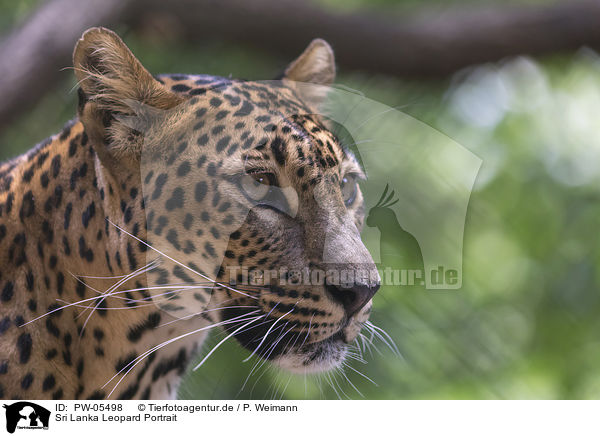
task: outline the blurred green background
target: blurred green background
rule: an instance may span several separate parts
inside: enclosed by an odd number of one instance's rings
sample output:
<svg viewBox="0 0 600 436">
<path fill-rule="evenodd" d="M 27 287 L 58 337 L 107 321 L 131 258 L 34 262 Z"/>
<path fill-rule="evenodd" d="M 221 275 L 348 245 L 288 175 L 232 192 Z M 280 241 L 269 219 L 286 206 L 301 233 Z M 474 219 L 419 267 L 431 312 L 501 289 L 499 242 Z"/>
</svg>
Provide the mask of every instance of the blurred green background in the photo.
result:
<svg viewBox="0 0 600 436">
<path fill-rule="evenodd" d="M 457 291 L 421 291 L 403 292 L 383 287 L 376 296 L 371 320 L 388 332 L 400 349 L 400 358 L 379 340 L 374 341 L 379 351 L 366 355 L 367 363 L 351 362 L 353 370 L 306 378 L 284 374 L 266 365 L 248 377 L 256 361 L 241 362 L 249 354 L 230 341 L 217 351 L 198 372 L 188 375 L 180 390 L 180 398 L 282 398 L 286 399 L 325 398 L 411 399 L 422 398 L 484 399 L 505 398 L 599 398 L 600 392 L 600 310 L 599 285 L 600 241 L 596 231 L 600 215 L 600 124 L 600 60 L 596 53 L 582 48 L 579 52 L 538 59 L 519 57 L 470 68 L 446 79 L 420 81 L 341 70 L 337 82 L 358 90 L 373 99 L 402 110 L 451 137 L 483 159 L 468 210 L 464 241 L 463 288 Z M 260 80 L 273 78 L 289 60 L 252 48 L 215 41 L 192 45 L 156 40 L 126 28 L 115 28 L 146 67 L 153 73 L 206 73 Z M 75 114 L 76 94 L 71 70 L 64 70 L 62 82 L 30 112 L 0 134 L 0 160 L 21 153 L 57 130 Z M 394 13 L 421 5 L 448 3 L 439 1 L 321 0 L 322 7 L 337 9 L 369 8 Z M 12 2 L 0 1 L 0 30 L 7 32 L 36 6 L 37 1 Z M 206 344 L 206 350 L 224 337 L 215 333 Z"/>
</svg>

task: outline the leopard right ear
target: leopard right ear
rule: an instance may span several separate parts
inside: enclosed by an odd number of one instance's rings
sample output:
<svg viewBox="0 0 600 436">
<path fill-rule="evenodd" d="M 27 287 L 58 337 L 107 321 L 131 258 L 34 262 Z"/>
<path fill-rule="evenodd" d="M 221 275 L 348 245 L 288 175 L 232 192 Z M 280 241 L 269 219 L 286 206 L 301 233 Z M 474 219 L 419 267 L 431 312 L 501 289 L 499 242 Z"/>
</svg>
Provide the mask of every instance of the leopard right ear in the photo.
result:
<svg viewBox="0 0 600 436">
<path fill-rule="evenodd" d="M 86 30 L 74 48 L 73 61 L 75 72 L 80 88 L 79 116 L 90 138 L 112 146 L 125 152 L 128 147 L 127 138 L 131 138 L 130 129 L 125 126 L 112 126 L 114 119 L 134 115 L 132 102 L 160 110 L 168 110 L 183 102 L 183 98 L 167 89 L 152 76 L 135 57 L 121 39 L 113 31 L 99 27 Z"/>
<path fill-rule="evenodd" d="M 314 39 L 297 59 L 292 62 L 286 69 L 283 78 L 295 82 L 309 84 L 301 87 L 301 94 L 308 103 L 318 106 L 322 103 L 326 96 L 328 91 L 328 87 L 334 83 L 336 72 L 334 54 L 330 45 L 325 41 L 321 39 Z"/>
<path fill-rule="evenodd" d="M 286 69 L 284 75 L 285 78 L 295 81 L 328 86 L 334 82 L 336 73 L 334 55 L 332 48 L 325 40 L 318 38 L 312 41 L 299 57 L 292 62 Z"/>
</svg>

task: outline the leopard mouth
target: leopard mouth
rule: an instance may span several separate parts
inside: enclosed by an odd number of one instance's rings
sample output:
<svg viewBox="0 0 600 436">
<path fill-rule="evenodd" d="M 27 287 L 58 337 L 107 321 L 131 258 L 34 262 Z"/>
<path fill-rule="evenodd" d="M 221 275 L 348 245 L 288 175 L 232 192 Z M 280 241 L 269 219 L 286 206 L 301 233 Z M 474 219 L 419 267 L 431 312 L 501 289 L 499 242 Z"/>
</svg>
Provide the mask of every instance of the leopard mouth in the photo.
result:
<svg viewBox="0 0 600 436">
<path fill-rule="evenodd" d="M 347 354 L 349 345 L 345 340 L 346 335 L 344 330 L 339 330 L 337 333 L 323 340 L 294 349 L 289 350 L 286 354 L 281 355 L 274 359 L 273 363 L 289 372 L 303 374 L 322 372 L 330 370 L 340 366 L 345 359 Z"/>
<path fill-rule="evenodd" d="M 285 370 L 295 373 L 312 373 L 326 371 L 341 365 L 346 356 L 350 341 L 349 323 L 345 322 L 337 331 L 327 337 L 317 341 L 307 343 L 307 330 L 295 326 L 293 322 L 283 323 L 277 323 L 277 318 L 269 318 L 265 313 L 265 318 L 259 319 L 252 325 L 240 328 L 238 324 L 228 324 L 225 328 L 240 344 L 254 355 L 269 361 Z M 246 310 L 232 309 L 226 314 L 226 318 L 242 317 L 250 312 Z"/>
</svg>

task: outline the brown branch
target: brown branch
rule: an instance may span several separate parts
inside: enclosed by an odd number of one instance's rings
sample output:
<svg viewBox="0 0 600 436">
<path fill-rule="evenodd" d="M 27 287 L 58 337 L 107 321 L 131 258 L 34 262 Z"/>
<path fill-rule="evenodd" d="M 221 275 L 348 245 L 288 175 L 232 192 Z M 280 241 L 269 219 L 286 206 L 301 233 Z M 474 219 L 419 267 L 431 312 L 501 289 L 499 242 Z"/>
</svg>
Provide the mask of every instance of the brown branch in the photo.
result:
<svg viewBox="0 0 600 436">
<path fill-rule="evenodd" d="M 21 26 L 3 40 L 0 46 L 0 118 L 0 129 L 30 108 L 62 77 L 69 77 L 73 75 L 72 71 L 60 73 L 64 68 L 72 66 L 71 55 L 75 44 L 85 29 L 103 23 L 113 23 L 130 3 L 126 0 L 54 0 L 44 4 Z"/>
<path fill-rule="evenodd" d="M 343 67 L 402 76 L 437 76 L 449 74 L 469 65 L 501 59 L 506 56 L 521 54 L 537 55 L 554 52 L 577 49 L 583 45 L 600 47 L 600 1 L 565 1 L 554 5 L 509 7 L 471 11 L 458 8 L 416 16 L 392 18 L 365 14 L 338 14 L 325 11 L 309 3 L 296 0 L 177 0 L 165 8 L 163 0 L 150 0 L 137 20 L 148 15 L 171 14 L 176 17 L 186 40 L 201 40 L 221 38 L 237 42 L 249 43 L 290 56 L 296 56 L 314 36 L 324 38 L 333 45 L 337 61 Z"/>
<path fill-rule="evenodd" d="M 3 41 L 0 47 L 0 128 L 32 106 L 59 77 L 59 69 L 71 65 L 70 57 L 75 41 L 86 28 L 96 25 L 113 26 L 118 23 L 134 26 L 157 20 L 170 20 L 177 25 L 181 38 L 187 41 L 218 39 L 247 43 L 283 54 L 291 59 L 301 51 L 313 37 L 323 37 L 334 46 L 338 63 L 343 67 L 397 75 L 425 76 L 446 75 L 466 66 L 519 54 L 537 55 L 576 49 L 584 45 L 600 48 L 600 1 L 570 1 L 546 6 L 506 7 L 476 11 L 454 10 L 448 13 L 398 18 L 361 14 L 335 14 L 298 0 L 54 0 L 40 7 L 25 24 Z"/>
</svg>

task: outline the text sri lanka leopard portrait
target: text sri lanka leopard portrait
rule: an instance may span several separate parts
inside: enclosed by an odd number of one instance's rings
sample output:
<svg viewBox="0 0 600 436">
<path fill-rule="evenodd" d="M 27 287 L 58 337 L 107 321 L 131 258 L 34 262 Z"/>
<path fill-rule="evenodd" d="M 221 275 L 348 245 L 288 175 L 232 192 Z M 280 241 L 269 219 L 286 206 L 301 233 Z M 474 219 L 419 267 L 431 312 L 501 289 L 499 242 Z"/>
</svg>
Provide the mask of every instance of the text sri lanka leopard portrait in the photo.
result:
<svg viewBox="0 0 600 436">
<path fill-rule="evenodd" d="M 373 296 L 381 284 L 374 262 L 359 237 L 364 219 L 363 198 L 357 181 L 365 176 L 356 159 L 331 131 L 317 109 L 335 75 L 333 51 L 325 41 L 315 39 L 301 55 L 288 66 L 278 86 L 205 75 L 150 75 L 115 33 L 103 28 L 86 30 L 74 49 L 74 70 L 79 84 L 78 116 L 61 131 L 23 155 L 0 165 L 0 398 L 55 399 L 174 399 L 182 375 L 211 329 L 221 327 L 253 354 L 291 372 L 312 373 L 340 367 L 363 327 L 375 329 L 368 321 Z M 240 278 L 230 276 L 241 265 L 249 270 L 366 269 L 369 274 L 347 286 L 299 283 L 235 286 Z M 317 85 L 309 92 L 300 92 L 300 82 Z M 325 260 L 324 244 L 331 246 Z"/>
</svg>

